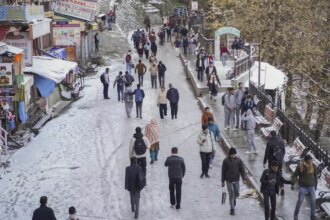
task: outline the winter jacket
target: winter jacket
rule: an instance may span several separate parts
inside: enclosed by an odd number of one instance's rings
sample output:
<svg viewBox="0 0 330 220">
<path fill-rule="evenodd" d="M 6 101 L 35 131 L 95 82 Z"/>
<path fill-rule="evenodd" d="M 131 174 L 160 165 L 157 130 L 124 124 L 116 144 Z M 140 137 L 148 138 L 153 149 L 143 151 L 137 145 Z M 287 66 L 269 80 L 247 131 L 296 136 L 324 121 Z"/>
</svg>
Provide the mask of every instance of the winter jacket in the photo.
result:
<svg viewBox="0 0 330 220">
<path fill-rule="evenodd" d="M 204 131 L 201 131 L 199 135 L 198 134 L 197 143 L 198 143 L 200 148 L 200 152 L 209 153 L 213 151 L 215 147 L 215 141 L 213 136 L 211 132 L 209 130 L 205 135 Z"/>
<path fill-rule="evenodd" d="M 159 62 L 158 67 L 158 71 L 159 75 L 163 75 L 162 76 L 164 75 L 166 70 L 167 70 L 165 65 L 163 63 Z"/>
<path fill-rule="evenodd" d="M 202 120 L 201 118 L 202 124 L 203 125 L 204 125 L 208 123 L 208 120 L 211 116 L 213 119 L 213 113 L 209 112 L 205 112 L 205 110 L 202 115 Z"/>
<path fill-rule="evenodd" d="M 135 192 L 140 191 L 139 180 L 139 175 L 144 175 L 144 174 L 142 169 L 143 168 L 136 164 L 133 164 L 133 165 L 126 167 L 125 178 L 125 189 L 130 192 Z"/>
<path fill-rule="evenodd" d="M 213 84 L 214 83 L 216 85 L 221 85 L 218 75 L 215 73 L 211 73 L 213 74 L 210 74 L 208 81 L 209 84 Z"/>
<path fill-rule="evenodd" d="M 209 122 L 208 127 L 209 131 L 213 134 L 215 141 L 219 141 L 221 139 L 219 126 L 216 124 L 214 123 L 210 124 Z"/>
<path fill-rule="evenodd" d="M 233 110 L 236 108 L 236 103 L 235 96 L 233 94 L 229 93 L 225 96 L 225 107 L 230 109 Z"/>
<path fill-rule="evenodd" d="M 283 184 L 292 184 L 292 182 L 284 179 L 281 172 L 279 171 L 275 172 L 270 169 L 265 169 L 267 170 L 264 170 L 262 175 L 260 179 L 261 185 L 261 192 L 272 192 L 278 194 L 279 192 L 279 186 Z"/>
<path fill-rule="evenodd" d="M 33 215 L 32 220 L 56 220 L 56 218 L 54 214 L 54 211 L 50 208 L 45 205 L 40 205 L 40 207 L 36 209 L 33 213 Z"/>
<path fill-rule="evenodd" d="M 280 137 L 278 136 L 273 137 L 273 135 L 269 141 L 268 141 L 266 146 L 264 158 L 263 163 L 266 164 L 267 160 L 270 163 L 277 159 L 274 156 L 274 148 L 277 146 L 279 146 L 282 152 L 282 160 L 277 162 L 283 162 L 283 160 L 285 153 L 285 148 L 284 143 Z"/>
<path fill-rule="evenodd" d="M 70 214 L 68 218 L 66 219 L 69 220 L 79 220 L 79 218 L 75 215 L 77 214 Z"/>
<path fill-rule="evenodd" d="M 292 176 L 292 180 L 295 182 L 297 177 L 299 177 L 299 186 L 302 187 L 313 187 L 311 186 L 317 187 L 317 180 L 318 182 L 317 175 L 317 167 L 313 164 L 312 164 L 314 171 L 310 173 L 307 172 L 307 168 L 305 164 L 305 162 L 301 162 L 296 168 Z"/>
<path fill-rule="evenodd" d="M 152 48 L 150 48 L 150 43 L 149 45 L 147 44 L 144 45 L 144 50 L 147 51 L 148 51 Z"/>
<path fill-rule="evenodd" d="M 156 64 L 152 64 L 149 68 L 149 73 L 150 71 L 151 76 L 157 76 L 158 72 L 158 68 Z"/>
<path fill-rule="evenodd" d="M 187 38 L 184 38 L 183 41 L 183 47 L 188 47 L 189 46 L 189 42 Z"/>
<path fill-rule="evenodd" d="M 256 126 L 256 122 L 252 112 L 249 108 L 246 113 L 246 116 L 242 116 L 241 120 L 243 121 L 247 121 L 246 128 L 248 130 L 255 130 Z"/>
<path fill-rule="evenodd" d="M 157 104 L 167 104 L 166 93 L 162 91 L 160 91 L 159 95 L 158 93 Z"/>
<path fill-rule="evenodd" d="M 148 139 L 141 133 L 135 133 L 131 139 L 129 147 L 129 158 L 135 157 L 138 158 L 142 158 L 147 156 L 147 151 L 150 147 L 150 145 Z M 146 152 L 144 154 L 140 155 L 136 155 L 134 148 L 136 138 L 140 138 L 142 137 L 146 146 Z"/>
<path fill-rule="evenodd" d="M 138 63 L 135 68 L 135 73 L 139 73 L 137 74 L 142 75 L 146 72 L 146 66 L 142 63 Z"/>
<path fill-rule="evenodd" d="M 204 59 L 202 58 L 197 58 L 196 63 L 196 69 L 202 68 L 200 69 L 204 70 L 205 68 L 204 63 Z"/>
<path fill-rule="evenodd" d="M 250 100 L 245 100 L 242 104 L 241 106 L 242 112 L 246 112 L 248 109 L 252 109 L 251 110 L 257 106 L 255 105 L 254 101 Z"/>
<path fill-rule="evenodd" d="M 222 174 L 221 181 L 224 182 L 226 181 L 233 182 L 239 181 L 241 175 L 243 179 L 246 179 L 246 175 L 242 160 L 239 157 L 231 158 L 229 156 L 223 161 L 222 168 Z"/>
<path fill-rule="evenodd" d="M 179 93 L 177 89 L 176 88 L 172 88 L 167 91 L 167 95 L 166 96 L 170 103 L 177 104 L 179 101 Z"/>
<path fill-rule="evenodd" d="M 105 73 L 107 72 L 103 73 L 104 75 L 104 82 L 105 84 L 109 84 L 110 83 L 109 74 L 110 73 Z"/>
<path fill-rule="evenodd" d="M 165 164 L 166 167 L 168 167 L 168 175 L 170 179 L 172 178 L 176 178 L 180 179 L 184 177 L 186 169 L 185 165 L 184 160 L 183 158 L 177 155 L 172 155 L 168 157 L 167 158 Z"/>
<path fill-rule="evenodd" d="M 154 41 L 151 45 L 151 50 L 153 53 L 157 52 L 157 46 L 155 42 Z"/>
<path fill-rule="evenodd" d="M 240 89 L 239 88 L 236 92 L 235 96 L 236 100 L 235 99 L 237 106 L 241 106 L 242 104 L 242 100 L 244 95 L 244 91 Z"/>
<path fill-rule="evenodd" d="M 207 66 L 205 70 L 205 72 L 208 76 L 209 75 L 213 72 L 217 73 L 216 67 L 214 65 L 213 67 Z"/>
</svg>

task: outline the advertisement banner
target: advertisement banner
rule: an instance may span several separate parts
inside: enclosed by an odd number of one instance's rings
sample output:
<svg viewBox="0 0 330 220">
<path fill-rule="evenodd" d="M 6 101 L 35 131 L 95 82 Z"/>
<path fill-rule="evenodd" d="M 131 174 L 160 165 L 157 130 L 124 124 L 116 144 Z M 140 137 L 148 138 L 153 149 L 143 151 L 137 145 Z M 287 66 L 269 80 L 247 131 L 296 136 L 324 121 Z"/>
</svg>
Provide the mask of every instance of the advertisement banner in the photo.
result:
<svg viewBox="0 0 330 220">
<path fill-rule="evenodd" d="M 81 42 L 80 33 L 80 25 L 78 24 L 57 24 L 53 25 L 53 45 L 59 46 L 57 45 L 72 46 L 80 46 L 80 40 Z"/>
<path fill-rule="evenodd" d="M 73 17 L 79 18 L 83 20 L 91 21 L 94 20 L 98 10 L 98 7 L 97 2 L 86 1 L 80 0 L 60 0 L 55 2 L 54 12 L 57 13 L 67 15 Z"/>
<path fill-rule="evenodd" d="M 198 2 L 196 1 L 192 1 L 191 4 L 191 10 L 194 11 L 198 10 Z"/>
<path fill-rule="evenodd" d="M 7 43 L 9 45 L 20 48 L 24 50 L 24 62 L 26 66 L 31 66 L 32 64 L 32 41 L 30 40 L 27 32 L 19 32 L 19 34 L 15 36 L 10 36 L 8 35 L 5 41 L 5 43 Z"/>
<path fill-rule="evenodd" d="M 44 7 L 40 5 L 14 5 L 12 6 L 0 6 L 0 21 L 12 21 L 16 20 L 23 21 L 30 21 L 34 19 L 42 19 L 45 17 L 44 14 Z"/>
<path fill-rule="evenodd" d="M 65 48 L 66 52 L 66 60 L 76 62 L 77 60 L 76 47 L 74 46 L 60 45 L 56 45 L 56 47 L 63 48 Z"/>
<path fill-rule="evenodd" d="M 0 86 L 9 86 L 13 85 L 13 64 L 11 63 L 0 63 Z M 5 92 L 4 90 L 0 92 Z"/>
</svg>

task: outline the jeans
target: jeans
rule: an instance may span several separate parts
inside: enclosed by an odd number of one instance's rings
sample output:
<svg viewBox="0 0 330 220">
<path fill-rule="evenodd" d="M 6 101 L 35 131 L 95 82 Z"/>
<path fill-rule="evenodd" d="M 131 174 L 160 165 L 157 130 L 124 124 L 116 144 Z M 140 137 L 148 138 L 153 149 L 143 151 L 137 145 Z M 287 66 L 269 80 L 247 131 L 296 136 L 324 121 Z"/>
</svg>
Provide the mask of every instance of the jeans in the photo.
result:
<svg viewBox="0 0 330 220">
<path fill-rule="evenodd" d="M 239 181 L 236 181 L 232 182 L 226 181 L 228 193 L 229 195 L 229 199 L 230 207 L 231 209 L 235 209 L 235 205 L 236 203 L 235 201 L 236 199 L 239 195 Z"/>
<path fill-rule="evenodd" d="M 150 157 L 152 161 L 156 161 L 158 158 L 158 150 L 151 150 L 150 153 Z"/>
<path fill-rule="evenodd" d="M 142 102 L 136 102 L 136 117 L 138 117 L 142 118 Z"/>
<path fill-rule="evenodd" d="M 134 209 L 135 213 L 135 218 L 137 218 L 139 214 L 139 203 L 140 195 L 140 191 L 138 191 L 132 192 L 134 191 L 130 192 L 130 196 L 131 204 L 132 212 Z"/>
<path fill-rule="evenodd" d="M 149 57 L 149 50 L 144 50 L 145 56 L 147 60 Z"/>
<path fill-rule="evenodd" d="M 265 220 L 269 220 L 269 216 L 270 218 L 270 220 L 275 220 L 276 202 L 276 193 L 274 192 L 263 192 L 264 202 Z M 270 201 L 270 207 L 269 207 L 269 202 Z M 270 211 L 270 214 L 269 213 L 269 209 Z M 271 206 L 271 211 L 270 209 Z"/>
<path fill-rule="evenodd" d="M 142 74 L 138 74 L 138 79 L 140 86 L 143 86 L 144 75 Z"/>
<path fill-rule="evenodd" d="M 178 107 L 178 103 L 170 103 L 171 113 L 172 120 L 174 117 L 177 118 Z"/>
<path fill-rule="evenodd" d="M 127 70 L 130 75 L 131 75 L 131 67 L 130 63 L 126 63 L 126 72 Z"/>
<path fill-rule="evenodd" d="M 118 101 L 123 100 L 124 100 L 123 95 L 124 90 L 124 86 L 117 86 Z"/>
<path fill-rule="evenodd" d="M 146 164 L 147 166 L 146 161 L 146 157 L 140 157 L 142 158 L 137 158 L 137 163 L 140 167 L 141 166 L 143 172 L 146 177 Z"/>
<path fill-rule="evenodd" d="M 226 62 L 228 58 L 228 54 L 227 53 L 223 53 L 221 57 L 221 59 L 223 66 L 226 66 Z"/>
<path fill-rule="evenodd" d="M 247 131 L 247 139 L 249 146 L 249 150 L 252 151 L 252 150 L 257 151 L 255 140 L 255 131 L 254 129 L 250 129 L 248 130 Z"/>
<path fill-rule="evenodd" d="M 182 179 L 180 178 L 170 178 L 169 188 L 170 192 L 170 201 L 172 206 L 176 205 L 176 208 L 179 209 L 180 209 L 181 197 L 181 193 Z"/>
<path fill-rule="evenodd" d="M 209 168 L 210 162 L 212 156 L 212 152 L 207 153 L 203 152 L 200 152 L 201 161 L 202 165 L 202 173 L 206 175 L 208 175 Z"/>
<path fill-rule="evenodd" d="M 108 95 L 109 84 L 107 83 L 103 83 L 103 94 L 104 98 L 109 98 Z"/>
<path fill-rule="evenodd" d="M 165 114 L 166 117 L 167 113 L 167 104 L 159 104 L 160 118 L 163 119 Z"/>
<path fill-rule="evenodd" d="M 165 73 L 161 74 L 158 74 L 159 82 L 159 86 L 161 87 L 165 87 Z"/>
<path fill-rule="evenodd" d="M 151 75 L 151 82 L 152 88 L 158 89 L 157 88 L 157 75 L 155 76 Z"/>
<path fill-rule="evenodd" d="M 311 204 L 311 219 L 314 220 L 316 219 L 315 212 L 315 187 L 313 186 L 309 187 L 300 187 L 299 190 L 298 201 L 297 201 L 294 213 L 294 220 L 298 220 L 298 216 L 300 208 L 304 200 L 306 193 L 309 193 Z"/>
</svg>

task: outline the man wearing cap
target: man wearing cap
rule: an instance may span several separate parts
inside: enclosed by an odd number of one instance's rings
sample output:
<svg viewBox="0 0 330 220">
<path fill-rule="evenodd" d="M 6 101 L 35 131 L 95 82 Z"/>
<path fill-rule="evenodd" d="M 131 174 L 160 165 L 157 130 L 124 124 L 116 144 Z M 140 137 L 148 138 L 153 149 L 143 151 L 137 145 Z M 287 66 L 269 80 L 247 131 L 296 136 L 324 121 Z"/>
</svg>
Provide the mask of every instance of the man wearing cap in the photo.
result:
<svg viewBox="0 0 330 220">
<path fill-rule="evenodd" d="M 135 132 L 136 132 L 133 136 L 130 142 L 129 149 L 129 158 L 135 157 L 137 160 L 137 164 L 142 167 L 142 169 L 145 176 L 146 174 L 146 163 L 147 149 L 150 149 L 150 147 L 148 139 L 143 135 L 142 130 L 140 127 L 136 127 Z"/>
<path fill-rule="evenodd" d="M 315 211 L 315 191 L 317 187 L 317 168 L 314 163 L 313 165 L 313 159 L 308 153 L 305 157 L 303 162 L 302 162 L 297 166 L 295 171 L 292 176 L 293 183 L 297 181 L 296 180 L 298 177 L 299 186 L 299 190 L 298 201 L 297 201 L 294 213 L 294 220 L 298 220 L 299 211 L 302 204 L 304 200 L 305 195 L 307 194 L 310 196 L 311 210 L 311 220 L 316 220 Z M 294 189 L 294 185 L 292 185 L 292 189 Z"/>
<path fill-rule="evenodd" d="M 170 82 L 169 87 L 170 88 L 167 92 L 166 97 L 169 101 L 170 102 L 171 114 L 172 119 L 177 119 L 178 106 L 179 98 L 179 93 L 177 89 L 172 87 L 174 86 Z"/>
<path fill-rule="evenodd" d="M 276 161 L 272 161 L 270 167 L 270 169 L 266 169 L 264 170 L 260 180 L 261 184 L 261 191 L 263 194 L 264 202 L 265 220 L 275 220 L 276 202 L 276 194 L 279 194 L 279 189 L 281 185 L 286 184 L 292 184 L 292 182 L 284 179 L 280 170 L 279 169 L 278 162 Z M 270 214 L 269 211 L 270 207 L 269 206 L 269 202 L 270 200 L 271 207 Z"/>
<path fill-rule="evenodd" d="M 229 196 L 230 208 L 230 215 L 235 215 L 236 198 L 239 196 L 239 184 L 240 174 L 242 178 L 244 183 L 245 183 L 246 179 L 246 174 L 244 169 L 242 160 L 238 157 L 237 158 L 237 153 L 235 148 L 230 148 L 228 157 L 224 159 L 222 166 L 222 175 L 221 179 L 222 183 L 222 187 L 224 187 L 226 181 Z"/>
</svg>

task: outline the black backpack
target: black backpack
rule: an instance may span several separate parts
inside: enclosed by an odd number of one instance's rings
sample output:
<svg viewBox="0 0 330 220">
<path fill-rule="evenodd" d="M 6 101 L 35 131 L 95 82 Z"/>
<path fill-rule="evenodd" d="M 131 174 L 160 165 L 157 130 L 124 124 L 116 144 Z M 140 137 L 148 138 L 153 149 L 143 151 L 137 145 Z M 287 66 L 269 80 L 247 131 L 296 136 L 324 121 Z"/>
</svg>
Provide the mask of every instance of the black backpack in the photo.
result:
<svg viewBox="0 0 330 220">
<path fill-rule="evenodd" d="M 119 77 L 117 81 L 117 85 L 119 86 L 123 86 L 124 82 L 123 77 Z"/>
<path fill-rule="evenodd" d="M 100 79 L 101 83 L 105 83 L 105 79 L 104 74 L 105 73 L 101 74 Z"/>
<path fill-rule="evenodd" d="M 147 148 L 145 143 L 142 137 L 140 138 L 136 138 L 134 145 L 134 150 L 136 154 L 137 155 L 141 155 L 145 154 Z"/>
<path fill-rule="evenodd" d="M 221 103 L 224 107 L 225 103 L 225 95 L 228 93 L 225 93 L 221 98 Z"/>
<path fill-rule="evenodd" d="M 275 145 L 273 149 L 273 158 L 277 161 L 279 162 L 282 161 L 283 157 L 283 153 L 282 146 L 280 145 Z"/>
</svg>

